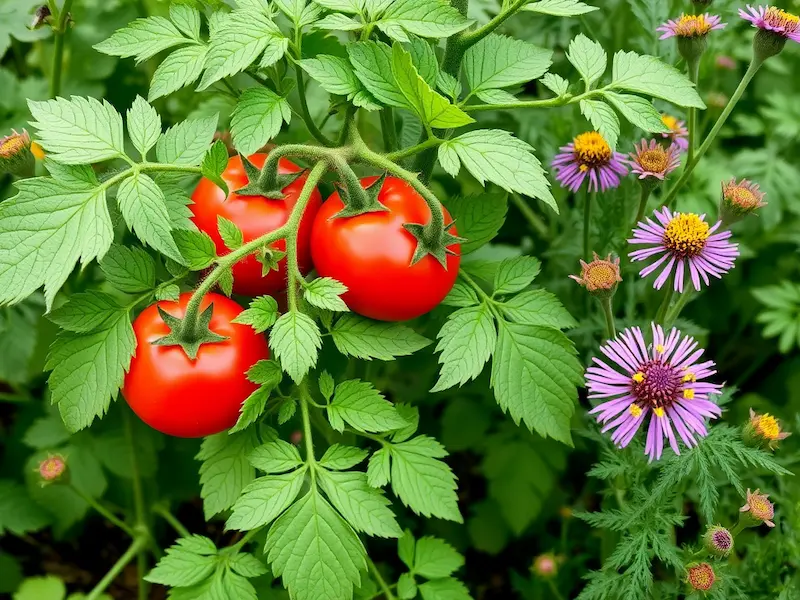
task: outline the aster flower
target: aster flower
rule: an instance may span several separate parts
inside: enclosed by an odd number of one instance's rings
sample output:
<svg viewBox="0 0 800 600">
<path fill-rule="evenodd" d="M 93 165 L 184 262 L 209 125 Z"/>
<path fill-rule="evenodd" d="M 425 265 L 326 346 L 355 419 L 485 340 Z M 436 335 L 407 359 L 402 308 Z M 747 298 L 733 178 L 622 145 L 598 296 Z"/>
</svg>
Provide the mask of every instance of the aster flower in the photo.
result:
<svg viewBox="0 0 800 600">
<path fill-rule="evenodd" d="M 773 6 L 760 6 L 755 8 L 748 4 L 746 9 L 739 9 L 739 13 L 740 17 L 752 23 L 754 26 L 763 31 L 771 32 L 781 37 L 792 40 L 796 42 L 800 42 L 800 17 Z"/>
<path fill-rule="evenodd" d="M 792 433 L 782 430 L 780 423 L 776 418 L 768 413 L 758 414 L 751 407 L 749 423 L 744 428 L 744 438 L 760 446 L 764 445 L 774 450 L 779 442 L 789 437 Z"/>
<path fill-rule="evenodd" d="M 679 120 L 675 117 L 667 114 L 662 114 L 662 123 L 671 131 L 667 133 L 662 133 L 662 138 L 667 138 L 677 145 L 683 151 L 688 150 L 688 138 L 689 132 L 686 126 L 685 121 Z"/>
<path fill-rule="evenodd" d="M 652 324 L 653 342 L 648 348 L 639 327 L 628 328 L 600 347 L 601 352 L 612 364 L 596 357 L 586 373 L 586 383 L 590 399 L 607 399 L 590 411 L 603 426 L 603 432 L 614 430 L 611 439 L 620 448 L 627 446 L 649 416 L 645 452 L 650 461 L 661 458 L 665 437 L 675 453 L 680 454 L 677 435 L 688 448 L 697 445 L 697 436 L 704 437 L 708 433 L 704 420 L 721 416 L 721 408 L 707 398 L 712 394 L 719 394 L 722 386 L 701 381 L 716 373 L 714 361 L 699 362 L 703 352 L 692 337 L 683 335 L 673 327 L 666 336 L 660 325 Z"/>
<path fill-rule="evenodd" d="M 719 278 L 734 266 L 734 262 L 739 253 L 738 246 L 728 241 L 731 236 L 731 231 L 714 232 L 721 227 L 721 220 L 712 226 L 705 222 L 705 216 L 692 213 L 674 213 L 665 206 L 661 211 L 656 210 L 654 214 L 656 222 L 649 218 L 639 222 L 628 242 L 632 244 L 648 245 L 648 247 L 633 252 L 629 255 L 633 261 L 639 261 L 658 256 L 657 260 L 640 271 L 640 277 L 646 277 L 661 267 L 664 267 L 654 282 L 655 289 L 661 289 L 674 270 L 674 290 L 683 293 L 685 277 L 689 276 L 695 289 L 699 291 L 701 287 L 701 278 L 706 285 L 710 284 L 709 275 Z"/>
<path fill-rule="evenodd" d="M 638 146 L 634 145 L 635 151 L 629 155 L 631 159 L 627 161 L 633 174 L 637 175 L 640 180 L 658 180 L 663 181 L 665 177 L 680 165 L 680 156 L 681 150 L 677 144 L 673 143 L 667 149 L 660 145 L 654 140 L 647 141 L 643 139 Z"/>
<path fill-rule="evenodd" d="M 774 505 L 768 499 L 768 494 L 761 494 L 759 489 L 752 493 L 749 488 L 747 492 L 745 505 L 740 508 L 740 513 L 745 513 L 754 525 L 762 522 L 771 528 L 776 526 L 772 520 L 774 517 Z"/>
<path fill-rule="evenodd" d="M 705 549 L 712 554 L 716 556 L 723 557 L 728 556 L 733 549 L 734 545 L 734 538 L 731 532 L 726 528 L 719 525 L 709 526 L 703 538 Z"/>
<path fill-rule="evenodd" d="M 738 183 L 736 183 L 735 179 L 731 179 L 728 183 L 722 182 L 722 193 L 720 205 L 720 218 L 725 223 L 733 223 L 767 204 L 763 200 L 765 193 L 760 191 L 758 184 L 749 181 L 745 179 Z"/>
<path fill-rule="evenodd" d="M 716 580 L 716 575 L 711 565 L 707 562 L 703 562 L 687 566 L 687 582 L 692 589 L 705 592 L 710 590 L 713 586 Z"/>
<path fill-rule="evenodd" d="M 721 22 L 721 17 L 717 15 L 703 14 L 687 14 L 683 13 L 678 19 L 668 21 L 655 29 L 662 34 L 659 39 L 664 40 L 672 37 L 685 38 L 694 38 L 705 37 L 711 31 L 725 28 L 727 24 Z"/>
<path fill-rule="evenodd" d="M 620 259 L 618 258 L 612 261 L 610 253 L 605 259 L 601 259 L 596 253 L 593 253 L 593 259 L 589 264 L 580 259 L 581 269 L 580 276 L 570 275 L 569 277 L 585 288 L 591 293 L 601 296 L 608 296 L 613 295 L 618 283 L 622 281 L 620 274 Z"/>
<path fill-rule="evenodd" d="M 556 172 L 556 178 L 563 187 L 567 187 L 571 192 L 577 192 L 587 177 L 589 178 L 589 190 L 598 190 L 605 191 L 610 188 L 617 188 L 620 183 L 620 176 L 627 175 L 627 169 L 623 162 L 624 158 L 622 154 L 612 151 L 609 145 L 602 135 L 594 131 L 580 134 L 570 143 L 560 148 L 561 152 L 555 156 L 552 165 Z"/>
</svg>

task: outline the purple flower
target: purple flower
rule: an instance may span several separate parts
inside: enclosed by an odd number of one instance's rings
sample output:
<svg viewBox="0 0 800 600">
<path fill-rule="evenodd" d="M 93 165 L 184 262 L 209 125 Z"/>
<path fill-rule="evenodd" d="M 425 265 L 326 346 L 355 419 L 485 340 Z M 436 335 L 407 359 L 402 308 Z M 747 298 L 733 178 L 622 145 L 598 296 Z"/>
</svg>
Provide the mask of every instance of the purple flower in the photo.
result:
<svg viewBox="0 0 800 600">
<path fill-rule="evenodd" d="M 740 17 L 750 22 L 759 29 L 769 31 L 796 42 L 800 42 L 800 17 L 773 6 L 760 6 L 754 9 L 751 5 L 747 5 L 747 10 L 743 9 L 739 9 L 739 13 Z"/>
<path fill-rule="evenodd" d="M 573 192 L 577 192 L 588 175 L 589 178 L 589 191 L 598 190 L 605 191 L 610 188 L 617 188 L 620 183 L 620 176 L 626 175 L 627 171 L 622 154 L 612 151 L 605 139 L 597 132 L 586 132 L 575 137 L 572 143 L 560 148 L 562 152 L 556 155 L 552 163 L 553 167 L 556 171 L 556 178 L 560 184 Z"/>
<path fill-rule="evenodd" d="M 639 261 L 656 256 L 660 256 L 655 262 L 640 271 L 640 276 L 646 277 L 663 265 L 663 270 L 656 279 L 654 287 L 659 290 L 674 271 L 674 289 L 682 293 L 687 270 L 696 291 L 701 289 L 701 279 L 709 286 L 709 275 L 719 278 L 734 266 L 734 262 L 739 253 L 738 246 L 728 241 L 732 233 L 726 230 L 719 233 L 714 233 L 721 225 L 720 221 L 710 227 L 705 221 L 705 216 L 691 213 L 673 213 L 665 206 L 661 211 L 654 211 L 657 222 L 649 218 L 644 221 L 639 222 L 628 242 L 632 244 L 644 244 L 650 247 L 634 251 L 629 255 L 633 261 Z"/>
<path fill-rule="evenodd" d="M 668 138 L 674 143 L 683 151 L 688 150 L 688 135 L 689 133 L 684 121 L 680 120 L 673 116 L 665 114 L 662 114 L 662 122 L 666 127 L 670 129 L 670 133 L 662 133 L 662 138 Z"/>
<path fill-rule="evenodd" d="M 639 179 L 656 178 L 663 181 L 665 177 L 680 165 L 680 156 L 681 150 L 677 144 L 673 143 L 667 149 L 660 145 L 654 140 L 649 141 L 642 139 L 639 146 L 635 145 L 635 152 L 631 153 L 629 163 L 632 173 L 637 174 Z"/>
<path fill-rule="evenodd" d="M 651 461 L 661 457 L 666 438 L 676 454 L 681 454 L 675 431 L 687 447 L 697 446 L 696 436 L 704 437 L 708 433 L 704 418 L 715 418 L 721 415 L 721 408 L 707 398 L 711 394 L 720 394 L 722 386 L 700 381 L 716 373 L 714 361 L 698 362 L 703 353 L 694 339 L 673 328 L 666 337 L 661 325 L 652 324 L 653 342 L 648 348 L 639 327 L 626 329 L 599 348 L 613 366 L 596 357 L 586 373 L 586 382 L 590 399 L 607 399 L 590 411 L 603 426 L 602 432 L 614 430 L 611 439 L 620 448 L 627 446 L 649 416 L 645 452 Z"/>
<path fill-rule="evenodd" d="M 682 14 L 678 19 L 668 21 L 655 30 L 663 33 L 659 39 L 663 40 L 671 37 L 690 38 L 704 37 L 712 30 L 717 30 L 725 28 L 727 24 L 721 22 L 721 17 L 717 15 L 711 15 L 708 13 L 695 15 Z"/>
</svg>

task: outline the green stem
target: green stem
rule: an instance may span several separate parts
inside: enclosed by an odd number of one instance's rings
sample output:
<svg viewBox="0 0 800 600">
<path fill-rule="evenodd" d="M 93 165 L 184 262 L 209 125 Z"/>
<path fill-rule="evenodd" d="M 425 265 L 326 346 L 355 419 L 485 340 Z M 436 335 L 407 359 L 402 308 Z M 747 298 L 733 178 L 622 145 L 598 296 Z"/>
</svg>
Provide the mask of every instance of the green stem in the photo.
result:
<svg viewBox="0 0 800 600">
<path fill-rule="evenodd" d="M 563 600 L 563 597 L 555 585 L 555 583 L 552 578 L 548 578 L 547 581 L 552 594 L 556 599 L 557 600 Z"/>
<path fill-rule="evenodd" d="M 67 29 L 67 21 L 73 0 L 64 0 L 64 4 L 58 13 L 57 23 L 53 30 L 54 32 L 54 48 L 52 69 L 50 87 L 50 97 L 54 98 L 58 96 L 61 90 L 61 86 L 63 65 L 63 57 L 65 40 Z"/>
<path fill-rule="evenodd" d="M 590 252 L 590 235 L 591 213 L 591 208 L 597 192 L 589 192 L 587 187 L 584 205 L 583 237 L 583 258 L 587 261 L 591 259 L 589 252 Z"/>
<path fill-rule="evenodd" d="M 655 321 L 657 323 L 663 323 L 671 302 L 674 292 L 674 283 L 671 276 L 666 283 L 667 286 L 663 300 L 656 314 Z"/>
<path fill-rule="evenodd" d="M 380 112 L 381 127 L 384 141 L 384 148 L 386 152 L 392 152 L 396 150 L 399 145 L 397 137 L 397 132 L 394 117 L 393 109 L 390 107 L 385 107 Z"/>
<path fill-rule="evenodd" d="M 648 200 L 652 190 L 652 188 L 646 184 L 641 186 L 641 192 L 639 204 L 636 216 L 631 229 L 635 228 L 637 224 L 643 220 L 647 205 Z"/>
<path fill-rule="evenodd" d="M 592 95 L 596 95 L 594 91 L 575 96 L 571 96 L 567 95 L 562 97 L 538 100 L 518 101 L 518 102 L 502 104 L 473 104 L 461 106 L 461 109 L 466 112 L 477 112 L 497 110 L 522 109 L 529 108 L 541 108 L 558 107 L 573 104 Z"/>
<path fill-rule="evenodd" d="M 747 526 L 744 520 L 740 518 L 737 523 L 731 531 L 731 534 L 734 538 L 744 531 Z"/>
<path fill-rule="evenodd" d="M 133 432 L 133 422 L 129 411 L 124 411 L 124 424 L 126 440 L 131 449 L 131 471 L 136 521 L 136 528 L 150 545 L 156 557 L 161 551 L 151 533 L 147 519 L 142 482 Z M 139 600 L 146 600 L 149 594 L 149 583 L 143 579 L 147 570 L 147 557 L 143 547 L 137 552 L 137 570 L 139 575 L 138 590 Z"/>
<path fill-rule="evenodd" d="M 386 600 L 396 600 L 396 598 L 392 591 L 375 564 L 368 556 L 367 558 L 369 569 L 381 589 Z"/>
<path fill-rule="evenodd" d="M 86 600 L 97 600 L 131 560 L 143 550 L 144 546 L 148 543 L 146 535 L 134 538 L 133 542 L 126 551 L 116 562 L 101 580 L 84 599 Z"/>
<path fill-rule="evenodd" d="M 671 327 L 693 295 L 693 288 L 687 287 L 680 296 L 675 304 L 670 311 L 667 312 L 663 324 L 664 328 Z"/>
<path fill-rule="evenodd" d="M 189 531 L 169 510 L 162 506 L 156 506 L 152 509 L 155 514 L 160 516 L 182 537 L 190 537 L 191 533 Z"/>
<path fill-rule="evenodd" d="M 470 285 L 483 300 L 489 302 L 495 302 L 482 288 L 473 278 L 462 269 L 459 269 L 459 276 Z"/>
<path fill-rule="evenodd" d="M 405 158 L 412 156 L 430 148 L 437 147 L 445 141 L 435 137 L 431 137 L 416 145 L 400 150 L 386 154 L 386 158 L 392 161 L 396 162 Z"/>
<path fill-rule="evenodd" d="M 117 517 L 95 499 L 90 496 L 74 485 L 70 483 L 69 487 L 88 504 L 96 511 L 110 522 L 133 538 L 137 536 L 136 535 L 132 528 Z"/>
<path fill-rule="evenodd" d="M 260 532 L 264 527 L 258 527 L 258 528 L 251 530 L 243 536 L 244 537 L 232 547 L 234 554 L 238 552 Z"/>
<path fill-rule="evenodd" d="M 303 71 L 299 64 L 295 62 L 295 72 L 298 88 L 298 93 L 300 100 L 300 104 L 303 120 L 308 130 L 317 141 L 327 147 L 334 147 L 336 143 L 323 134 L 318 128 L 314 122 L 310 113 L 305 93 L 305 88 Z"/>
<path fill-rule="evenodd" d="M 299 391 L 301 412 L 303 425 L 303 432 L 306 454 L 306 463 L 310 466 L 312 481 L 315 477 L 315 471 L 316 459 L 314 454 L 313 439 L 313 434 L 310 419 L 310 414 L 308 404 L 311 399 L 307 384 L 304 379 L 298 386 Z"/>
<path fill-rule="evenodd" d="M 689 135 L 688 140 L 688 163 L 694 160 L 696 142 L 698 137 L 699 131 L 697 131 L 697 107 L 690 107 L 688 110 Z M 690 80 L 696 87 L 699 79 L 700 55 L 688 62 L 688 72 Z"/>
<path fill-rule="evenodd" d="M 686 183 L 700 160 L 708 150 L 719 133 L 749 84 L 763 63 L 763 60 L 754 57 L 740 83 L 724 109 L 706 138 L 691 161 L 687 162 L 686 168 L 678 180 L 670 190 L 662 202 L 661 206 L 669 206 L 674 199 L 678 192 Z"/>
<path fill-rule="evenodd" d="M 513 192 L 509 197 L 511 201 L 517 208 L 528 222 L 532 230 L 539 234 L 541 238 L 545 239 L 549 238 L 549 231 L 547 226 L 544 222 L 525 201 L 521 196 Z"/>
<path fill-rule="evenodd" d="M 612 304 L 612 296 L 606 296 L 608 297 L 598 298 L 606 321 L 606 332 L 608 340 L 616 337 L 615 322 Z"/>
</svg>

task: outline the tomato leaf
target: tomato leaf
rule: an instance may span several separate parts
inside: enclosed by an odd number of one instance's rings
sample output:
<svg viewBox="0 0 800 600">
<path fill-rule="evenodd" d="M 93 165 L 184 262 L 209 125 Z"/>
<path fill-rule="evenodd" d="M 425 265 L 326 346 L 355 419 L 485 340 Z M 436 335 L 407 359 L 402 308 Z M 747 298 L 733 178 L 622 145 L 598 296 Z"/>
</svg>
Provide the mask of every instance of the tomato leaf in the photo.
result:
<svg viewBox="0 0 800 600">
<path fill-rule="evenodd" d="M 598 10 L 598 7 L 586 4 L 580 0 L 540 0 L 523 6 L 523 10 L 556 16 L 564 17 L 577 16 Z"/>
<path fill-rule="evenodd" d="M 698 93 L 695 86 L 686 75 L 655 57 L 647 55 L 639 55 L 634 52 L 619 51 L 614 55 L 613 66 L 612 87 L 656 97 L 680 106 L 706 109 L 705 105 Z"/>
<path fill-rule="evenodd" d="M 187 538 L 179 538 L 175 544 L 169 548 L 156 566 L 145 576 L 144 580 L 154 583 L 177 587 L 192 586 L 210 577 L 215 571 L 218 559 L 216 545 L 208 538 L 197 534 Z"/>
<path fill-rule="evenodd" d="M 240 433 L 229 435 L 225 432 L 204 438 L 200 451 L 195 458 L 203 462 L 200 468 L 201 496 L 203 500 L 204 513 L 207 520 L 219 513 L 232 507 L 246 486 L 253 481 L 255 473 L 246 456 L 258 444 L 258 437 L 253 427 Z"/>
<path fill-rule="evenodd" d="M 156 145 L 157 141 L 161 134 L 161 118 L 154 108 L 147 103 L 143 98 L 137 96 L 127 114 L 127 127 L 131 141 L 141 155 L 143 160 L 146 160 L 147 153 Z"/>
<path fill-rule="evenodd" d="M 373 433 L 397 429 L 405 426 L 406 422 L 397 412 L 394 405 L 385 399 L 382 394 L 369 383 L 356 379 L 343 382 L 336 386 L 333 401 L 327 407 L 328 417 L 333 428 L 340 432 L 344 430 L 344 422 L 361 431 Z"/>
<path fill-rule="evenodd" d="M 382 42 L 365 41 L 347 44 L 347 52 L 355 74 L 369 93 L 378 101 L 389 106 L 411 109 L 392 72 L 392 51 L 390 47 Z"/>
<path fill-rule="evenodd" d="M 570 43 L 567 55 L 568 59 L 581 75 L 588 89 L 598 80 L 602 77 L 607 67 L 607 63 L 608 59 L 607 54 L 601 45 L 582 34 L 578 34 Z"/>
<path fill-rule="evenodd" d="M 497 34 L 490 34 L 469 48 L 464 56 L 464 67 L 470 89 L 474 93 L 485 90 L 519 85 L 538 78 L 544 74 L 552 63 L 552 51 L 544 49 L 524 41 Z"/>
<path fill-rule="evenodd" d="M 26 533 L 40 530 L 48 525 L 51 520 L 47 512 L 32 500 L 22 485 L 10 480 L 0 480 L 0 535 L 9 532 L 21 536 Z"/>
<path fill-rule="evenodd" d="M 240 97 L 231 117 L 231 131 L 235 148 L 243 154 L 248 155 L 256 151 L 266 144 L 278 134 L 284 121 L 288 124 L 291 120 L 291 109 L 286 99 L 265 88 L 258 87 L 245 90 Z"/>
<path fill-rule="evenodd" d="M 498 267 L 494 279 L 494 289 L 496 295 L 503 295 L 518 292 L 528 287 L 539 273 L 541 269 L 541 262 L 534 257 L 526 256 L 522 256 L 503 260 Z"/>
<path fill-rule="evenodd" d="M 453 578 L 445 578 L 425 582 L 418 587 L 423 600 L 472 600 L 467 587 L 461 582 Z"/>
<path fill-rule="evenodd" d="M 109 38 L 95 45 L 94 48 L 100 52 L 114 56 L 125 57 L 135 57 L 137 62 L 142 62 L 171 47 L 192 41 L 183 36 L 180 32 L 168 19 L 158 16 L 141 19 L 137 19 L 124 28 L 117 31 Z"/>
<path fill-rule="evenodd" d="M 337 444 L 333 444 L 327 449 L 318 463 L 325 468 L 336 470 L 348 470 L 364 460 L 369 455 L 368 451 L 359 448 Z"/>
<path fill-rule="evenodd" d="M 522 324 L 539 325 L 561 329 L 567 329 L 576 327 L 577 323 L 556 296 L 545 290 L 538 289 L 526 291 L 516 295 L 500 304 L 501 309 L 510 320 Z"/>
<path fill-rule="evenodd" d="M 323 469 L 317 472 L 321 488 L 333 505 L 356 531 L 362 532 L 368 535 L 388 538 L 401 536 L 402 532 L 396 521 L 395 516 L 389 507 L 390 501 L 386 499 L 382 491 L 368 485 L 366 474 L 359 472 L 327 471 Z"/>
<path fill-rule="evenodd" d="M 441 373 L 431 392 L 438 392 L 457 385 L 461 385 L 478 376 L 493 353 L 497 337 L 493 315 L 488 304 L 483 303 L 478 306 L 463 308 L 452 313 L 438 334 L 439 342 L 436 349 L 440 354 Z"/>
<path fill-rule="evenodd" d="M 223 192 L 227 198 L 229 192 L 227 184 L 221 176 L 227 166 L 229 159 L 227 147 L 221 140 L 216 140 L 208 150 L 202 160 L 201 165 L 201 169 L 203 176 L 215 183 Z"/>
<path fill-rule="evenodd" d="M 241 324 L 250 325 L 257 333 L 261 333 L 273 326 L 278 318 L 278 308 L 277 301 L 271 296 L 259 296 L 252 301 L 249 307 L 237 316 L 232 322 Z"/>
<path fill-rule="evenodd" d="M 110 321 L 118 317 L 120 312 L 124 310 L 116 298 L 106 293 L 94 291 L 76 294 L 70 297 L 69 301 L 48 313 L 47 317 L 62 328 L 75 333 L 86 333 L 101 327 Z"/>
<path fill-rule="evenodd" d="M 347 314 L 337 320 L 331 332 L 336 347 L 343 354 L 365 359 L 391 360 L 395 357 L 409 355 L 430 344 L 431 341 L 418 334 L 410 328 L 400 323 L 388 323 L 375 321 L 351 314 Z"/>
<path fill-rule="evenodd" d="M 458 235 L 467 240 L 460 244 L 462 255 L 470 253 L 484 245 L 496 236 L 505 221 L 508 207 L 506 194 L 500 193 L 485 193 L 465 196 L 456 196 L 448 199 L 445 203 L 455 222 Z"/>
<path fill-rule="evenodd" d="M 311 305 L 316 307 L 333 311 L 350 311 L 340 296 L 347 291 L 347 287 L 339 281 L 329 277 L 320 277 L 304 285 L 304 299 Z"/>
<path fill-rule="evenodd" d="M 148 100 L 153 101 L 159 98 L 170 94 L 184 87 L 192 84 L 198 79 L 204 68 L 208 51 L 208 46 L 200 44 L 191 44 L 176 50 L 167 56 L 158 66 L 152 76 L 148 93 Z"/>
<path fill-rule="evenodd" d="M 300 492 L 305 478 L 305 468 L 301 468 L 292 472 L 279 475 L 272 475 L 258 478 L 245 488 L 241 496 L 234 505 L 232 513 L 226 523 L 226 529 L 250 530 L 270 523 L 288 508 Z"/>
<path fill-rule="evenodd" d="M 270 332 L 269 341 L 270 347 L 280 361 L 283 369 L 296 382 L 300 382 L 307 373 L 316 363 L 319 350 L 322 344 L 320 331 L 315 322 L 308 316 L 297 311 L 290 311 L 277 319 Z"/>
<path fill-rule="evenodd" d="M 172 164 L 195 166 L 199 165 L 212 143 L 217 124 L 217 114 L 212 116 L 195 119 L 188 119 L 168 129 L 158 140 L 156 147 L 157 158 L 160 162 Z"/>
<path fill-rule="evenodd" d="M 409 42 L 409 38 L 406 32 L 423 37 L 448 37 L 469 27 L 474 21 L 466 19 L 459 11 L 448 4 L 433 0 L 397 0 L 387 4 L 388 8 L 377 22 L 378 27 L 390 37 L 401 42 Z"/>
<path fill-rule="evenodd" d="M 135 247 L 131 248 L 114 244 L 100 262 L 100 267 L 107 281 L 114 287 L 123 292 L 134 293 L 149 290 L 155 287 L 155 264 L 152 258 L 143 250 Z"/>
<path fill-rule="evenodd" d="M 464 565 L 464 557 L 449 544 L 442 539 L 428 536 L 417 539 L 414 556 L 414 572 L 429 579 L 437 579 L 449 576 Z"/>
<path fill-rule="evenodd" d="M 199 231 L 181 230 L 177 230 L 173 232 L 173 237 L 185 263 L 189 266 L 190 269 L 195 271 L 204 269 L 211 265 L 217 258 L 215 244 L 208 234 Z"/>
<path fill-rule="evenodd" d="M 275 474 L 295 469 L 304 464 L 296 447 L 289 443 L 279 439 L 275 440 L 261 445 L 257 447 L 249 453 L 248 458 L 249 462 L 256 468 L 266 473 Z"/>
</svg>

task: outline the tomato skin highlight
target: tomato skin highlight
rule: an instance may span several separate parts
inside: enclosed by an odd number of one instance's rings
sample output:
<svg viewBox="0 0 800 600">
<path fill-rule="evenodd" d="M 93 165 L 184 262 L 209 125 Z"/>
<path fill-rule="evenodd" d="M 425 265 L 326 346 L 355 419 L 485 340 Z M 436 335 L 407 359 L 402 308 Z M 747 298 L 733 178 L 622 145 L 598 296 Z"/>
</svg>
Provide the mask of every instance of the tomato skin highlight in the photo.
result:
<svg viewBox="0 0 800 600">
<path fill-rule="evenodd" d="M 183 318 L 191 293 L 183 293 L 178 301 L 161 301 L 146 308 L 133 323 L 136 340 L 136 352 L 124 381 L 122 394 L 133 411 L 149 426 L 168 435 L 190 438 L 207 436 L 227 430 L 237 422 L 242 402 L 259 387 L 246 378 L 246 371 L 259 360 L 270 358 L 266 338 L 256 333 L 250 326 L 230 323 L 243 309 L 238 304 L 224 296 L 212 293 L 205 295 L 200 307 L 201 312 L 213 302 L 213 312 L 210 324 L 211 331 L 230 338 L 220 343 L 202 344 L 193 362 L 180 346 L 166 346 L 154 345 L 154 341 L 168 334 L 169 330 L 157 310 L 157 306 L 177 317 Z"/>
<path fill-rule="evenodd" d="M 228 184 L 229 192 L 227 198 L 221 189 L 208 179 L 202 178 L 192 195 L 193 204 L 189 207 L 193 215 L 191 219 L 200 230 L 208 234 L 213 239 L 219 256 L 229 253 L 218 230 L 218 216 L 222 216 L 236 224 L 242 232 L 244 241 L 248 242 L 280 227 L 286 223 L 301 193 L 306 177 L 302 176 L 283 189 L 284 198 L 278 200 L 257 196 L 241 196 L 234 191 L 246 186 L 248 179 L 239 155 L 230 158 L 221 178 Z M 278 269 L 270 271 L 266 276 L 262 276 L 262 264 L 251 254 L 233 266 L 234 292 L 245 296 L 270 295 L 286 289 L 286 258 L 279 262 Z M 316 187 L 312 193 L 299 227 L 298 236 L 298 263 L 303 275 L 312 269 L 312 265 L 309 247 L 310 232 L 314 217 L 321 203 L 321 195 Z M 280 159 L 278 171 L 281 175 L 299 172 L 301 168 L 285 159 Z M 256 167 L 262 168 L 268 154 L 258 153 L 247 157 Z M 285 238 L 273 243 L 273 247 L 282 251 L 286 250 Z"/>
<path fill-rule="evenodd" d="M 460 263 L 460 244 L 448 246 L 456 255 L 447 254 L 445 269 L 434 256 L 426 255 L 414 265 L 410 264 L 417 245 L 417 239 L 403 227 L 404 223 L 427 224 L 431 218 L 431 212 L 424 199 L 406 182 L 396 177 L 386 177 L 377 200 L 390 210 L 368 213 L 352 217 L 333 218 L 344 206 L 339 193 L 334 193 L 325 201 L 317 214 L 311 234 L 311 255 L 319 276 L 333 277 L 347 286 L 349 291 L 341 296 L 351 310 L 366 317 L 386 321 L 399 321 L 412 319 L 427 313 L 440 303 L 452 288 L 456 280 Z M 376 176 L 361 179 L 362 186 L 366 187 L 377 180 Z M 451 215 L 443 208 L 445 223 L 452 223 Z M 449 232 L 458 235 L 453 226 Z"/>
</svg>

